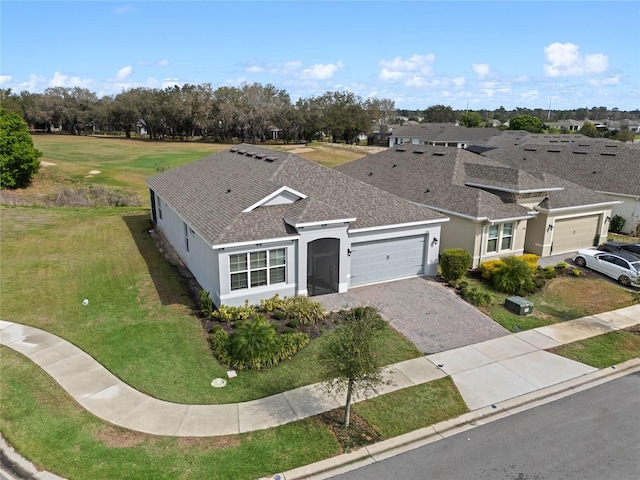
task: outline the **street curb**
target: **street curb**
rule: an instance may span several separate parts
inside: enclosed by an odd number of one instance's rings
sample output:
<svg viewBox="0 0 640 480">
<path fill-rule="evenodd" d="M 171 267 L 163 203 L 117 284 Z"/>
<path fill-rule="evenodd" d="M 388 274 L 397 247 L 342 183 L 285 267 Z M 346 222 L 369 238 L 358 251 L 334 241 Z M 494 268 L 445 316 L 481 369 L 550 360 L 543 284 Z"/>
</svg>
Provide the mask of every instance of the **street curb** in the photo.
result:
<svg viewBox="0 0 640 480">
<path fill-rule="evenodd" d="M 449 420 L 364 447 L 354 451 L 264 478 L 264 480 L 323 480 L 383 460 L 491 422 L 498 420 L 579 392 L 631 373 L 640 372 L 640 358 L 636 358 L 608 368 L 598 370 L 567 381 L 464 414 L 454 419 Z"/>
<path fill-rule="evenodd" d="M 44 470 L 39 470 L 29 461 L 23 457 L 12 447 L 8 444 L 2 435 L 0 435 L 0 458 L 3 469 L 7 467 L 20 478 L 28 480 L 64 480 L 63 478 Z"/>
</svg>

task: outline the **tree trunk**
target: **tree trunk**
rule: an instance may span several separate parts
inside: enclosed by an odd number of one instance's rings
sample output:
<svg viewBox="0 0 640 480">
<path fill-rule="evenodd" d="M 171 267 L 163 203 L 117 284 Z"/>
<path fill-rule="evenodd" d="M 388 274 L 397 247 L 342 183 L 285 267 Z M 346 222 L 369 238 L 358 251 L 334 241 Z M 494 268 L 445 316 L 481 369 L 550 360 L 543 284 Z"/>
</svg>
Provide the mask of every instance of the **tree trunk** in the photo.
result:
<svg viewBox="0 0 640 480">
<path fill-rule="evenodd" d="M 353 380 L 350 379 L 348 385 L 347 391 L 347 395 L 345 407 L 345 414 L 344 423 L 345 427 L 349 427 L 350 421 L 350 410 L 352 395 L 353 384 Z"/>
</svg>

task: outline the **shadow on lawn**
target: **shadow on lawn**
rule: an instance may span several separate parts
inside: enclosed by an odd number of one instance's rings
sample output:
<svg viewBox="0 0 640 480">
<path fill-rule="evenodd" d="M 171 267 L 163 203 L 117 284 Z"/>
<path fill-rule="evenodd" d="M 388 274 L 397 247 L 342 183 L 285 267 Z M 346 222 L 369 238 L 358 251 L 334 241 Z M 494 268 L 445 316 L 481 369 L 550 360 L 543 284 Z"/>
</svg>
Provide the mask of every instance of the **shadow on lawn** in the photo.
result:
<svg viewBox="0 0 640 480">
<path fill-rule="evenodd" d="M 188 293 L 187 279 L 183 272 L 178 271 L 179 267 L 172 264 L 161 251 L 152 237 L 153 226 L 148 215 L 124 215 L 123 218 L 142 257 L 147 265 L 149 273 L 161 301 L 163 305 L 181 304 L 193 309 L 193 302 Z M 177 284 L 182 284 L 183 288 L 179 288 Z"/>
</svg>

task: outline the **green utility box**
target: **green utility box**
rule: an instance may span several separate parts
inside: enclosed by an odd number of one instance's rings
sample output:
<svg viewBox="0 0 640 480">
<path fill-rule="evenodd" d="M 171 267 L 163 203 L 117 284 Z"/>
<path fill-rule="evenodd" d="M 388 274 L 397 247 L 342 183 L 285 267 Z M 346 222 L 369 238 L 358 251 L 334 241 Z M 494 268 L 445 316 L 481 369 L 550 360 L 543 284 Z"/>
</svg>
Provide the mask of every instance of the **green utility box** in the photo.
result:
<svg viewBox="0 0 640 480">
<path fill-rule="evenodd" d="M 509 310 L 519 315 L 531 315 L 533 310 L 533 302 L 518 296 L 514 296 L 512 297 L 508 297 L 505 301 L 505 307 Z"/>
</svg>

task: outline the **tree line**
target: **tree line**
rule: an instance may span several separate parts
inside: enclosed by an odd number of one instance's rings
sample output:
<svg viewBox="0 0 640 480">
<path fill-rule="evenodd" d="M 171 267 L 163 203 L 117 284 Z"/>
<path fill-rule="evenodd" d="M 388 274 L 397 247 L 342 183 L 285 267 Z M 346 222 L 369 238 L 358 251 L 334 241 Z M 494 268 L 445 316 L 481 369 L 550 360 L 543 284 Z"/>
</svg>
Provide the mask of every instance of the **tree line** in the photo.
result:
<svg viewBox="0 0 640 480">
<path fill-rule="evenodd" d="M 355 142 L 360 134 L 386 133 L 390 125 L 401 123 L 405 119 L 434 123 L 455 123 L 469 127 L 492 126 L 492 120 L 503 122 L 525 116 L 547 121 L 566 119 L 603 118 L 614 120 L 625 118 L 640 118 L 640 111 L 627 112 L 601 107 L 566 111 L 534 110 L 519 108 L 508 111 L 501 107 L 496 110 L 456 110 L 444 105 L 435 105 L 422 110 L 396 110 L 393 100 L 373 98 L 364 99 L 348 91 L 331 91 L 319 96 L 299 99 L 294 103 L 287 92 L 270 85 L 255 83 L 235 87 L 223 86 L 216 89 L 206 84 L 176 86 L 165 88 L 132 88 L 115 95 L 100 96 L 84 88 L 50 87 L 42 93 L 21 92 L 17 94 L 8 89 L 0 89 L 0 100 L 4 108 L 21 116 L 32 130 L 50 132 L 59 130 L 71 134 L 106 132 L 120 132 L 130 137 L 132 132 L 144 132 L 152 139 L 160 140 L 168 137 L 186 140 L 198 138 L 207 141 L 230 142 L 233 138 L 254 143 L 274 139 L 286 142 L 310 141 L 328 137 L 334 142 Z"/>
<path fill-rule="evenodd" d="M 53 131 L 61 130 L 70 134 L 116 131 L 122 132 L 128 137 L 134 132 L 143 130 L 151 139 L 178 138 L 227 142 L 234 138 L 254 142 L 277 138 L 285 142 L 310 141 L 323 136 L 337 141 L 354 142 L 361 133 L 386 132 L 395 118 L 395 106 L 392 100 L 372 98 L 364 100 L 353 93 L 342 91 L 328 92 L 320 96 L 300 99 L 293 104 L 288 93 L 271 85 L 253 83 L 235 87 L 220 87 L 214 90 L 210 84 L 176 86 L 163 89 L 151 88 L 132 88 L 115 95 L 98 97 L 95 93 L 83 88 L 50 88 L 41 93 L 22 92 L 16 95 L 10 89 L 0 90 L 3 107 L 20 115 L 32 130 Z"/>
</svg>

